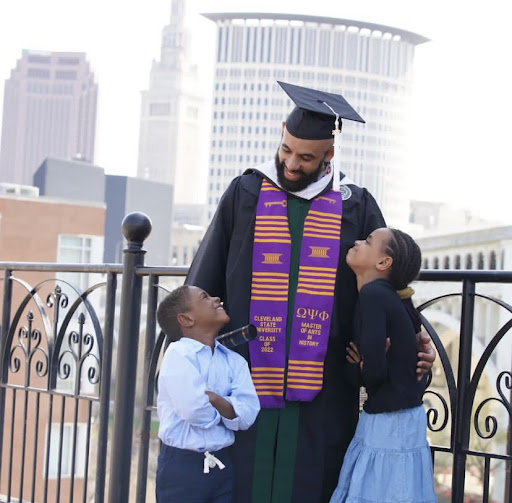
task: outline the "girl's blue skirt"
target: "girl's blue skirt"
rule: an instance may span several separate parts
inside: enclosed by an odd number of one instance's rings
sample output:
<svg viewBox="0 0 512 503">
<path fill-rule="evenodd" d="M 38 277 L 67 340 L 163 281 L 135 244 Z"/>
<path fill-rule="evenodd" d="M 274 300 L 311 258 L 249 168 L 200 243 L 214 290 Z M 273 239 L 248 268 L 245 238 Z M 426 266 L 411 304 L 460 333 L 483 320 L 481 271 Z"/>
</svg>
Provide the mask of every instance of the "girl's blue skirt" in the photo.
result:
<svg viewBox="0 0 512 503">
<path fill-rule="evenodd" d="M 437 499 L 434 491 L 432 462 L 429 445 L 426 439 L 426 416 L 423 406 L 389 413 L 369 414 L 363 411 L 359 419 L 355 435 L 346 453 L 336 489 L 331 498 L 330 503 L 436 503 Z"/>
</svg>

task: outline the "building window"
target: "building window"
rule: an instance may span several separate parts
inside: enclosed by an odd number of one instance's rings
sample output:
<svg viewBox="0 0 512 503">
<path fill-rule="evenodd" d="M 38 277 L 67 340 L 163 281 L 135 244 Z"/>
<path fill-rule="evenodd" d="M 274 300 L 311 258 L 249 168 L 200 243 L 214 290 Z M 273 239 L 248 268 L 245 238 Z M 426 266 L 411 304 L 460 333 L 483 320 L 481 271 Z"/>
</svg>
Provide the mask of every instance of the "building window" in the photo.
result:
<svg viewBox="0 0 512 503">
<path fill-rule="evenodd" d="M 77 76 L 77 72 L 75 71 L 64 71 L 60 70 L 62 71 L 56 71 L 55 74 L 55 78 L 61 80 L 76 80 Z"/>
<path fill-rule="evenodd" d="M 455 258 L 455 263 L 454 268 L 457 270 L 461 269 L 461 259 L 460 255 L 456 255 Z"/>
<path fill-rule="evenodd" d="M 450 269 L 450 260 L 449 256 L 445 256 L 444 259 L 444 263 L 443 268 L 446 269 Z"/>
<path fill-rule="evenodd" d="M 428 258 L 425 258 L 423 262 L 423 268 L 425 269 L 429 269 L 429 262 Z"/>
<path fill-rule="evenodd" d="M 469 270 L 472 269 L 472 255 L 467 253 L 465 263 L 465 268 Z"/>
<path fill-rule="evenodd" d="M 151 116 L 163 116 L 170 115 L 170 104 L 168 103 L 151 103 L 150 105 L 150 109 L 149 111 Z"/>
<path fill-rule="evenodd" d="M 435 257 L 433 263 L 433 269 L 439 269 L 439 261 L 438 257 Z"/>
<path fill-rule="evenodd" d="M 494 251 L 491 251 L 489 261 L 489 269 L 491 270 L 495 270 L 497 269 L 497 265 L 496 254 Z"/>
<path fill-rule="evenodd" d="M 73 449 L 73 437 L 76 431 L 76 444 L 74 474 L 75 477 L 84 477 L 85 469 L 85 456 L 79 454 L 86 452 L 86 424 L 80 423 L 76 425 L 70 424 L 64 424 L 62 427 L 62 439 L 61 436 L 61 424 L 51 424 L 51 435 L 48 473 L 50 478 L 57 478 L 59 467 L 59 459 L 61 460 L 60 473 L 60 477 L 71 477 L 72 471 Z M 62 446 L 62 457 L 59 456 L 59 451 Z"/>
<path fill-rule="evenodd" d="M 27 73 L 28 77 L 35 78 L 42 78 L 46 79 L 50 78 L 50 71 L 46 69 L 33 68 L 29 68 Z"/>
<path fill-rule="evenodd" d="M 50 64 L 51 62 L 51 58 L 50 56 L 38 55 L 29 55 L 28 58 L 28 62 L 33 63 L 46 64 Z"/>
<path fill-rule="evenodd" d="M 484 269 L 484 256 L 482 252 L 479 252 L 478 255 L 477 269 L 482 270 Z"/>
<path fill-rule="evenodd" d="M 80 61 L 79 58 L 73 57 L 62 57 L 58 58 L 58 64 L 63 65 L 78 65 Z"/>
<path fill-rule="evenodd" d="M 85 264 L 97 262 L 102 262 L 103 237 L 99 236 L 60 235 L 58 241 L 57 260 L 60 263 L 66 263 Z M 61 273 L 58 278 L 65 279 L 79 287 L 83 292 L 88 287 L 91 280 L 90 275 L 83 273 Z M 123 250 L 119 248 L 119 259 Z"/>
</svg>

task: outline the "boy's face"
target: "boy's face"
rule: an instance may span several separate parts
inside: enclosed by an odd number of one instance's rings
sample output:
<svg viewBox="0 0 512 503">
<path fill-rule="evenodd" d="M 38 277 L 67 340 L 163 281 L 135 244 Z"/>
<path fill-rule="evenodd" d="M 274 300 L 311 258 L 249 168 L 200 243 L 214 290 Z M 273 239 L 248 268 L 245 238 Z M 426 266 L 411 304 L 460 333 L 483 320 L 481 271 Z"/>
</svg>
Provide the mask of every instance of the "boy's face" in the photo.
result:
<svg viewBox="0 0 512 503">
<path fill-rule="evenodd" d="M 223 307 L 219 297 L 211 297 L 205 291 L 198 287 L 193 286 L 189 286 L 189 308 L 186 314 L 194 320 L 194 326 L 209 328 L 216 327 L 217 330 L 230 321 L 230 319 Z"/>
</svg>

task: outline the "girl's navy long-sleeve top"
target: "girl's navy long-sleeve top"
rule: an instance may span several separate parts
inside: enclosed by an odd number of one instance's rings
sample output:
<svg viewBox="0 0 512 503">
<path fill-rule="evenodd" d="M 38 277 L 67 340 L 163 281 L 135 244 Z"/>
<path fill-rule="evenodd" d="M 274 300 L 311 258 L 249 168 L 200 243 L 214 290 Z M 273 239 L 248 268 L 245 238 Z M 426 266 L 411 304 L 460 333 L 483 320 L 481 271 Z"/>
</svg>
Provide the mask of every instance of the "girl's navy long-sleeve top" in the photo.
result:
<svg viewBox="0 0 512 503">
<path fill-rule="evenodd" d="M 363 359 L 362 381 L 368 393 L 368 398 L 364 405 L 364 410 L 368 413 L 388 412 L 415 407 L 422 404 L 422 397 L 425 387 L 425 379 L 418 383 L 416 374 L 417 358 L 417 336 L 411 319 L 403 303 L 392 286 L 387 280 L 380 279 L 364 285 L 360 291 L 354 319 L 355 340 Z M 391 345 L 387 354 L 385 350 L 387 337 L 390 337 Z"/>
</svg>

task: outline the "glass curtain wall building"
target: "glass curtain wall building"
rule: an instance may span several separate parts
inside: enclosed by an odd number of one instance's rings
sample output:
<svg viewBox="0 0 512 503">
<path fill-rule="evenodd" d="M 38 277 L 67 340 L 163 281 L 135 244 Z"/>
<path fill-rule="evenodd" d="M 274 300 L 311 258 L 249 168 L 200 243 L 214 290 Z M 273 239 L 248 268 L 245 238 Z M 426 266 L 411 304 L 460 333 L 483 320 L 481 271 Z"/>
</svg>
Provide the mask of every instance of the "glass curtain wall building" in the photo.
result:
<svg viewBox="0 0 512 503">
<path fill-rule="evenodd" d="M 46 52 L 25 50 L 5 83 L 5 87 L 1 144 L 0 151 L 0 181 L 28 185 L 32 185 L 34 173 L 47 156 L 65 159 L 76 158 L 90 162 L 94 161 L 97 97 L 98 90 L 85 53 L 65 52 Z"/>
<path fill-rule="evenodd" d="M 428 41 L 425 37 L 403 30 L 381 25 L 343 19 L 300 15 L 244 13 L 212 13 L 203 15 L 217 24 L 217 36 L 208 185 L 208 218 L 212 217 L 221 196 L 231 180 L 246 169 L 271 159 L 274 155 L 279 143 L 282 122 L 294 106 L 275 80 L 342 94 L 367 122 L 363 125 L 345 121 L 343 125 L 343 172 L 357 184 L 368 188 L 377 199 L 388 222 L 395 225 L 408 219 L 408 202 L 404 184 L 406 115 L 412 84 L 412 68 L 416 46 Z"/>
</svg>

